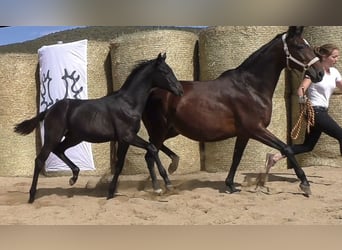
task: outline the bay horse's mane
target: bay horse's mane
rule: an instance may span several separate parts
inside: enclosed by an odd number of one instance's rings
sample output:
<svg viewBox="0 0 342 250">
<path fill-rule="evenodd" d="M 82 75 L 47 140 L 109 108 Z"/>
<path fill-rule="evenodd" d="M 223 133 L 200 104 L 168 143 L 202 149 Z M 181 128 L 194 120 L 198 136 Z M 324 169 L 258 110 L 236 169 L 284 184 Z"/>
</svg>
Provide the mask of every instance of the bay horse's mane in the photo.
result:
<svg viewBox="0 0 342 250">
<path fill-rule="evenodd" d="M 258 58 L 260 55 L 265 54 L 268 49 L 269 49 L 270 45 L 271 44 L 277 39 L 285 33 L 281 33 L 281 34 L 276 35 L 272 40 L 265 44 L 255 51 L 250 55 L 238 66 L 234 69 L 229 69 L 223 72 L 219 77 L 222 77 L 233 70 L 244 69 L 249 67 L 249 65 L 255 65 L 255 58 Z"/>
</svg>

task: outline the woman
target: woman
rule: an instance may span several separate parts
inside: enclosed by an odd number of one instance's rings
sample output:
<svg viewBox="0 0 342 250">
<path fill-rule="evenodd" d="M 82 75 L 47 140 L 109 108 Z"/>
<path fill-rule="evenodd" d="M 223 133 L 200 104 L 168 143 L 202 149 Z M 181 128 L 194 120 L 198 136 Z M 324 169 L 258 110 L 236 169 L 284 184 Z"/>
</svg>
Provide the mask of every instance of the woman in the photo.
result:
<svg viewBox="0 0 342 250">
<path fill-rule="evenodd" d="M 294 154 L 298 154 L 306 152 L 312 151 L 318 140 L 323 132 L 339 141 L 341 156 L 342 154 L 342 129 L 328 113 L 329 102 L 330 98 L 336 87 L 340 88 L 342 91 L 342 82 L 341 75 L 338 70 L 334 66 L 339 58 L 339 50 L 334 44 L 326 44 L 315 48 L 315 52 L 319 58 L 325 71 L 322 81 L 317 83 L 312 83 L 309 77 L 304 77 L 304 78 L 299 87 L 297 93 L 299 97 L 299 103 L 305 103 L 306 97 L 303 93 L 303 89 L 310 100 L 314 110 L 315 116 L 315 121 L 314 126 L 310 128 L 310 132 L 306 133 L 304 142 L 301 144 L 292 145 L 291 148 Z M 268 153 L 266 156 L 266 173 L 278 161 L 283 158 L 286 158 L 280 153 L 272 154 Z"/>
</svg>

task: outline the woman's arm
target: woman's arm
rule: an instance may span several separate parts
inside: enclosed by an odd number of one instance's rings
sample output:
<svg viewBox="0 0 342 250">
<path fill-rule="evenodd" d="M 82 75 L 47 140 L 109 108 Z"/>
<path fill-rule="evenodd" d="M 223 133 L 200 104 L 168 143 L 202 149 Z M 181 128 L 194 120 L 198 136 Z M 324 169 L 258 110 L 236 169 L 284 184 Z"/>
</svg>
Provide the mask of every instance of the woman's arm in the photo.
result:
<svg viewBox="0 0 342 250">
<path fill-rule="evenodd" d="M 298 89 L 297 88 L 297 93 L 299 97 L 301 97 L 305 95 L 306 91 L 311 84 L 311 79 L 306 77 L 305 77 L 301 83 Z M 341 86 L 342 88 L 342 85 Z"/>
</svg>

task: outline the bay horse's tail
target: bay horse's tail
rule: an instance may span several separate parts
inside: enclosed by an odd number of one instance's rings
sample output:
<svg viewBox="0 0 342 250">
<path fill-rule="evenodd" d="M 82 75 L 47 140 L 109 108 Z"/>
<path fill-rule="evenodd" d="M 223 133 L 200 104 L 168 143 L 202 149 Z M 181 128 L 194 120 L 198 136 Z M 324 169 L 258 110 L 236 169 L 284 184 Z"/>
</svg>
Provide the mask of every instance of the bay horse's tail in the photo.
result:
<svg viewBox="0 0 342 250">
<path fill-rule="evenodd" d="M 30 133 L 38 126 L 39 122 L 44 120 L 45 116 L 47 111 L 43 111 L 36 116 L 30 119 L 24 121 L 20 123 L 15 125 L 14 130 L 14 132 L 24 135 L 28 135 Z"/>
</svg>

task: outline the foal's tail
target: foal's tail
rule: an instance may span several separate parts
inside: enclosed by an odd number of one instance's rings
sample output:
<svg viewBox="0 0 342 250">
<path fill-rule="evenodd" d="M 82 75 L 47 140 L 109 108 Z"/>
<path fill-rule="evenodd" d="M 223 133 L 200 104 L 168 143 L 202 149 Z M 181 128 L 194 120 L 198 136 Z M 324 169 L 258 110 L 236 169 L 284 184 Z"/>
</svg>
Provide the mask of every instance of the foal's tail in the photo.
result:
<svg viewBox="0 0 342 250">
<path fill-rule="evenodd" d="M 44 120 L 46 113 L 46 111 L 40 112 L 37 116 L 30 119 L 24 121 L 20 123 L 15 125 L 14 130 L 14 132 L 24 135 L 26 135 L 30 133 L 38 126 L 39 122 Z"/>
</svg>

